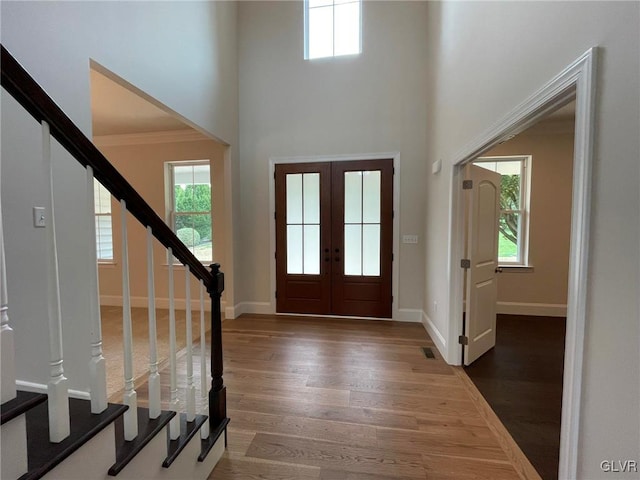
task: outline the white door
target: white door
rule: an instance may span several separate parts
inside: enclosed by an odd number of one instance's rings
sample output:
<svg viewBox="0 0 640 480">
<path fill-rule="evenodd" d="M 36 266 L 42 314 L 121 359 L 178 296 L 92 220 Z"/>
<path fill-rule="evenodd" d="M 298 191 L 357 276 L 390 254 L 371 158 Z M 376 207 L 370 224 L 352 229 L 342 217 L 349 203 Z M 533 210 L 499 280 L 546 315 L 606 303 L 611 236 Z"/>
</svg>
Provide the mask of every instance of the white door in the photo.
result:
<svg viewBox="0 0 640 480">
<path fill-rule="evenodd" d="M 501 175 L 475 165 L 469 165 L 472 186 L 469 196 L 468 240 L 467 253 L 470 264 L 467 272 L 466 293 L 467 305 L 464 336 L 468 339 L 464 349 L 464 362 L 467 366 L 495 346 L 496 332 L 497 275 L 498 265 L 498 225 L 500 214 L 500 185 Z"/>
</svg>

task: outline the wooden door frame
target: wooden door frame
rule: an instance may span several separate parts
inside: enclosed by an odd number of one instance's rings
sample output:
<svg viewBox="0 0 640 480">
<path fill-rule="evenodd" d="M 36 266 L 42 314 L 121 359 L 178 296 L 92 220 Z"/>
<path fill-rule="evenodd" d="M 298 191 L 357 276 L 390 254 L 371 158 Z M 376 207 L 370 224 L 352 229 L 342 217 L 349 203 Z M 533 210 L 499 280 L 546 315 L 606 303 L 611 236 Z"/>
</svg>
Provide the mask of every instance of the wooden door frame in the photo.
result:
<svg viewBox="0 0 640 480">
<path fill-rule="evenodd" d="M 276 261 L 275 257 L 276 247 L 276 229 L 274 216 L 275 208 L 275 164 L 338 162 L 365 160 L 373 160 L 392 159 L 395 173 L 393 177 L 393 209 L 395 213 L 393 220 L 393 248 L 394 260 L 392 264 L 392 293 L 393 297 L 392 308 L 392 320 L 415 321 L 414 317 L 404 318 L 405 316 L 398 306 L 399 290 L 399 247 L 400 243 L 399 232 L 400 208 L 399 202 L 400 198 L 400 152 L 385 152 L 381 153 L 307 156 L 285 157 L 270 157 L 269 162 L 269 169 L 268 173 L 269 189 L 270 239 L 270 302 L 264 305 L 262 313 L 284 315 L 305 316 L 301 314 L 277 313 L 275 296 L 276 286 Z M 358 318 L 377 319 L 374 317 L 346 317 L 340 316 L 340 318 Z M 333 317 L 336 315 L 324 315 L 328 317 Z"/>
<path fill-rule="evenodd" d="M 591 197 L 591 172 L 593 160 L 593 145 L 595 129 L 596 79 L 597 48 L 593 47 L 586 52 L 466 148 L 453 157 L 450 184 L 449 234 L 450 238 L 448 276 L 449 302 L 445 318 L 449 317 L 449 328 L 443 353 L 449 364 L 460 365 L 461 357 L 457 337 L 462 332 L 463 302 L 463 271 L 460 267 L 460 260 L 464 254 L 464 205 L 462 183 L 464 166 L 498 144 L 527 129 L 559 106 L 575 99 L 576 105 L 570 256 L 562 408 L 559 472 L 559 479 L 577 478 L 580 421 L 582 400 L 581 395 L 583 374 L 585 321 L 587 306 L 588 267 L 590 254 L 589 236 Z"/>
</svg>

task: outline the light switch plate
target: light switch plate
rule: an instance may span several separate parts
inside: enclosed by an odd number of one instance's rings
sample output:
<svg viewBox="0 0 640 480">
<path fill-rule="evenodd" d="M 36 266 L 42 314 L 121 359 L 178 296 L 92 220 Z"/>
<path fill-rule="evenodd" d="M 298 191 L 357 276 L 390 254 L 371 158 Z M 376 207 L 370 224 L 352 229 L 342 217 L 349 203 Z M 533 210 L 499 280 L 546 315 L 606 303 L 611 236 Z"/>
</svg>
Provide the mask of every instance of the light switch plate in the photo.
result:
<svg viewBox="0 0 640 480">
<path fill-rule="evenodd" d="M 43 207 L 33 207 L 33 224 L 35 228 L 42 228 L 46 227 L 46 223 L 45 210 Z"/>
<path fill-rule="evenodd" d="M 418 236 L 416 235 L 403 235 L 402 240 L 403 243 L 406 244 L 417 244 L 418 242 Z"/>
</svg>

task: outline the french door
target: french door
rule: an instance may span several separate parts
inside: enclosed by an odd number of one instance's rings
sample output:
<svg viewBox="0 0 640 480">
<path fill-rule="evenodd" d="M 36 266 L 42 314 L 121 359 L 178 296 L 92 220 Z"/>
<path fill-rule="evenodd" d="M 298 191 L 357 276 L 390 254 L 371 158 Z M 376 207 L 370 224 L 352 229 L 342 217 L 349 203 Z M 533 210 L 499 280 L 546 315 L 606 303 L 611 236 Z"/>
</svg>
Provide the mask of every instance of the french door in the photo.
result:
<svg viewBox="0 0 640 480">
<path fill-rule="evenodd" d="M 275 171 L 276 211 L 276 312 L 383 317 L 392 317 L 392 290 L 393 160 L 382 160 L 289 164 L 277 164 Z"/>
</svg>

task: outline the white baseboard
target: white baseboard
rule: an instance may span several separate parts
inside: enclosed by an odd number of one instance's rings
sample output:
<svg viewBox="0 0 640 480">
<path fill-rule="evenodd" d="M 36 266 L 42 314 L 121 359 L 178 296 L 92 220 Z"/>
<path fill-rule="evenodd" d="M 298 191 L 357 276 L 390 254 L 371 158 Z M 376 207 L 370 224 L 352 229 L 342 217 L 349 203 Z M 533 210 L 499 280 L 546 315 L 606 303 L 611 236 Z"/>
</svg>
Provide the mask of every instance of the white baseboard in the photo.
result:
<svg viewBox="0 0 640 480">
<path fill-rule="evenodd" d="M 270 302 L 240 302 L 234 306 L 226 309 L 225 312 L 229 312 L 230 315 L 226 316 L 226 318 L 236 318 L 240 316 L 245 313 L 252 314 L 275 314 L 274 309 Z"/>
<path fill-rule="evenodd" d="M 104 306 L 122 306 L 122 296 L 106 295 L 100 295 L 100 304 Z M 135 308 L 147 308 L 148 302 L 147 297 L 131 297 L 131 306 Z M 156 299 L 156 308 L 165 309 L 169 309 L 169 299 L 161 297 Z M 184 310 L 186 306 L 186 300 L 177 298 L 179 299 L 175 299 L 175 309 Z M 195 310 L 199 310 L 200 301 L 192 299 L 191 302 L 191 308 Z M 205 300 L 205 311 L 211 311 L 211 302 L 208 297 Z M 221 303 L 221 311 L 226 313 L 226 301 L 222 300 Z"/>
<path fill-rule="evenodd" d="M 396 315 L 394 315 L 394 320 L 398 321 L 407 322 L 420 323 L 422 320 L 422 310 L 414 309 L 398 309 Z"/>
<path fill-rule="evenodd" d="M 532 303 L 510 302 L 497 302 L 497 313 L 501 314 L 522 315 L 539 316 L 566 317 L 567 311 L 567 304 L 554 304 Z"/>
<path fill-rule="evenodd" d="M 427 332 L 433 341 L 438 350 L 444 359 L 448 358 L 447 357 L 446 342 L 445 338 L 433 322 L 424 311 L 421 311 L 421 321 L 425 328 Z"/>
<path fill-rule="evenodd" d="M 20 380 L 16 380 L 16 384 L 19 389 L 24 391 L 36 393 L 41 393 L 46 394 L 48 389 L 46 384 L 39 383 Z M 86 391 L 81 391 L 77 390 L 69 389 L 69 397 L 87 400 L 90 400 L 90 393 Z"/>
</svg>

